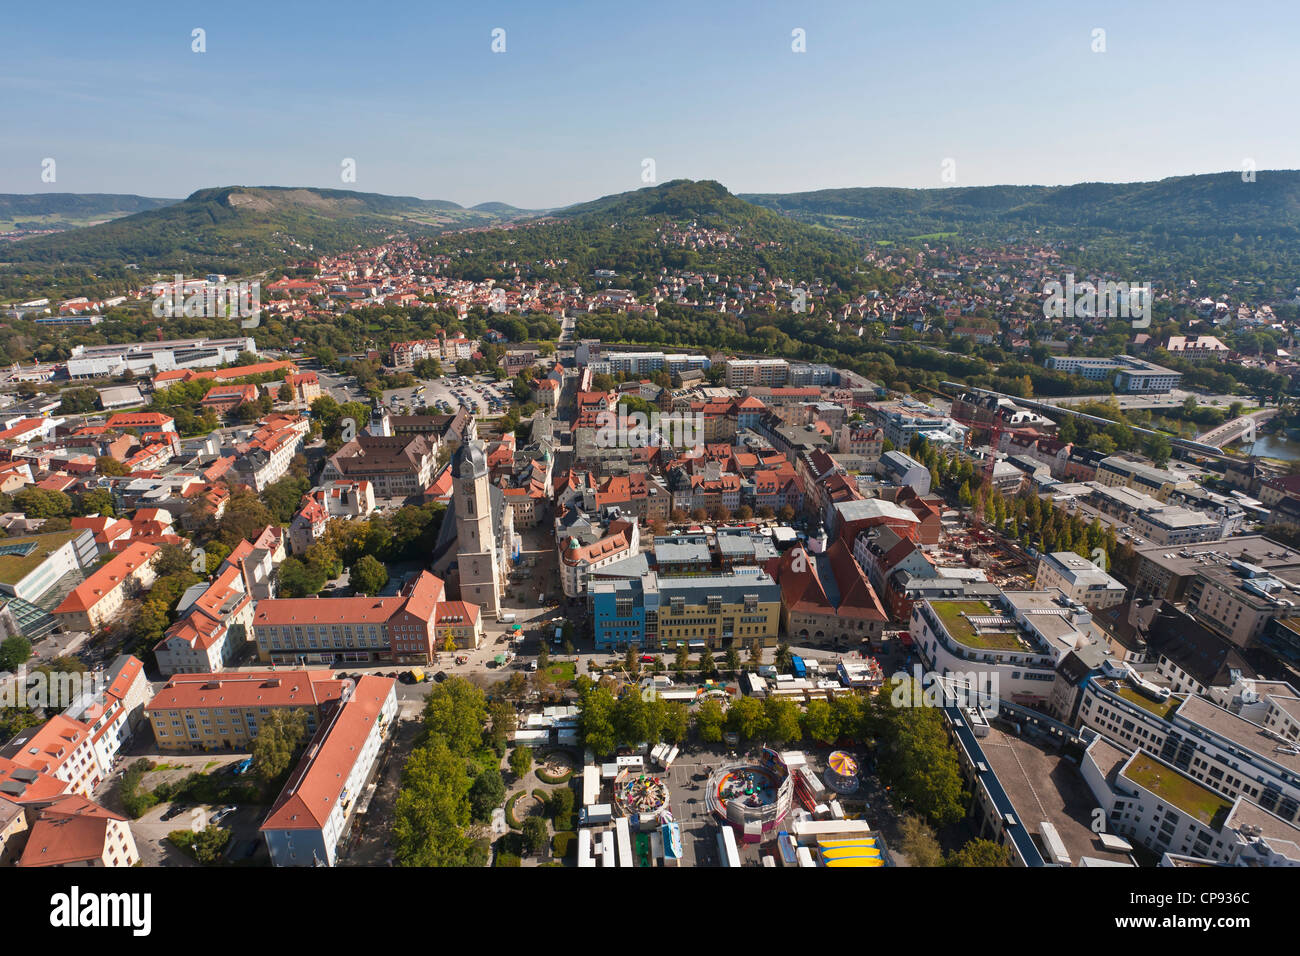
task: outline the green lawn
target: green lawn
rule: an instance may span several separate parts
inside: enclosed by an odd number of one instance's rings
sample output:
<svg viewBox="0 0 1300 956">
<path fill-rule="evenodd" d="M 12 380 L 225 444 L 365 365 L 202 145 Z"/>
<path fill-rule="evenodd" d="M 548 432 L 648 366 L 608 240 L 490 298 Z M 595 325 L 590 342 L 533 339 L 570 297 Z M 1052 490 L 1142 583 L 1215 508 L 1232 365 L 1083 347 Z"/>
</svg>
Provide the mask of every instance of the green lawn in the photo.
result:
<svg viewBox="0 0 1300 956">
<path fill-rule="evenodd" d="M 1022 650 L 1025 646 L 1019 635 L 1013 632 L 976 632 L 966 616 L 990 616 L 999 613 L 983 601 L 937 601 L 930 604 L 953 639 L 968 647 L 993 650 Z"/>
<path fill-rule="evenodd" d="M 551 680 L 558 682 L 565 681 L 573 681 L 576 676 L 576 664 L 573 662 L 559 662 L 551 664 L 545 669 L 545 673 L 549 676 Z"/>
<path fill-rule="evenodd" d="M 1124 773 L 1129 779 L 1201 822 L 1209 826 L 1221 812 L 1225 814 L 1231 809 L 1232 803 L 1225 797 L 1157 761 L 1145 753 L 1138 752 Z"/>
<path fill-rule="evenodd" d="M 14 555 L 0 555 L 0 583 L 15 585 L 33 571 L 55 551 L 80 533 L 79 529 L 42 534 L 0 539 L 0 544 L 12 546 L 34 541 L 38 546 L 27 556 Z"/>
</svg>

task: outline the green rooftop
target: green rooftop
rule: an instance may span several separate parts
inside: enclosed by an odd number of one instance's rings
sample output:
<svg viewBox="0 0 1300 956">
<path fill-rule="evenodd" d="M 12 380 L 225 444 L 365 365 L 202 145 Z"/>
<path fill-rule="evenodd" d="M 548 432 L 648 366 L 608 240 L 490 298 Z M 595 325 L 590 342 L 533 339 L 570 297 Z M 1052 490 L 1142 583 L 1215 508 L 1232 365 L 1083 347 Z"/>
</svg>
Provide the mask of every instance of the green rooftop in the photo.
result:
<svg viewBox="0 0 1300 956">
<path fill-rule="evenodd" d="M 999 616 L 1004 612 L 989 606 L 985 601 L 931 601 L 930 605 L 942 622 L 950 636 L 958 642 L 968 647 L 980 649 L 1015 651 L 1026 650 L 1026 644 L 1017 631 L 1000 632 L 976 631 L 968 617 Z"/>
<path fill-rule="evenodd" d="M 1121 774 L 1163 800 L 1209 827 L 1231 810 L 1232 803 L 1229 799 L 1157 760 L 1143 752 L 1138 752 Z"/>
<path fill-rule="evenodd" d="M 7 587 L 11 589 L 31 573 L 54 552 L 81 533 L 78 529 L 43 534 L 0 538 L 0 544 L 7 547 L 35 542 L 36 548 L 24 556 L 16 554 L 0 554 L 0 587 Z"/>
<path fill-rule="evenodd" d="M 1137 690 L 1120 681 L 1114 681 L 1108 688 L 1127 701 L 1147 711 L 1164 720 L 1169 720 L 1174 711 L 1183 703 L 1184 698 L 1172 694 L 1166 701 L 1156 701 Z"/>
</svg>

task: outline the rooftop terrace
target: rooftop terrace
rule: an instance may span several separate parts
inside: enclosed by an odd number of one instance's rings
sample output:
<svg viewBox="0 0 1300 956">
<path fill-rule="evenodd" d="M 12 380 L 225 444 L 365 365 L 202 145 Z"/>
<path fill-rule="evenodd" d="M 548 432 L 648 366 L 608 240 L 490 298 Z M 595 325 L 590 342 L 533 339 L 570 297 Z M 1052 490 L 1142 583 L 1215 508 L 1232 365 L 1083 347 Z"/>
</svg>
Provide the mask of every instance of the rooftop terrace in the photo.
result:
<svg viewBox="0 0 1300 956">
<path fill-rule="evenodd" d="M 976 623 L 982 618 L 1001 618 L 1005 616 L 1001 610 L 993 608 L 985 601 L 932 601 L 930 605 L 942 622 L 948 633 L 953 639 L 965 646 L 980 649 L 1015 651 L 1028 650 L 1029 646 L 1022 637 L 1014 624 L 999 629 L 998 625 L 987 626 Z"/>
</svg>

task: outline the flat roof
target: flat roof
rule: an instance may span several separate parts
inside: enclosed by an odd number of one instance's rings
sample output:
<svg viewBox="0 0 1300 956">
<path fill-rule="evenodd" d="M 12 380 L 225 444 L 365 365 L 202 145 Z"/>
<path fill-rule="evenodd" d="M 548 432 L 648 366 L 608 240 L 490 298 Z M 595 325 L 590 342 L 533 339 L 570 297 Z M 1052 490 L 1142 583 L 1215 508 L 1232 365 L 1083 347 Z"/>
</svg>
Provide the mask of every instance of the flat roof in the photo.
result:
<svg viewBox="0 0 1300 956">
<path fill-rule="evenodd" d="M 992 607 L 987 602 L 978 600 L 930 601 L 929 603 L 952 638 L 965 646 L 998 650 L 1028 650 L 1028 645 L 1019 632 L 1018 626 L 1011 622 L 1008 629 L 987 629 L 972 622 L 970 618 L 1007 618 L 1005 611 Z"/>
<path fill-rule="evenodd" d="M 1221 826 L 1234 805 L 1230 799 L 1156 759 L 1144 751 L 1137 751 L 1120 772 L 1121 776 L 1142 787 L 1207 826 Z"/>
<path fill-rule="evenodd" d="M 58 549 L 81 534 L 84 529 L 71 529 L 64 531 L 0 539 L 0 548 L 9 553 L 0 553 L 0 584 L 15 586 L 35 570 Z M 27 544 L 35 544 L 34 548 L 25 555 L 18 553 Z"/>
</svg>

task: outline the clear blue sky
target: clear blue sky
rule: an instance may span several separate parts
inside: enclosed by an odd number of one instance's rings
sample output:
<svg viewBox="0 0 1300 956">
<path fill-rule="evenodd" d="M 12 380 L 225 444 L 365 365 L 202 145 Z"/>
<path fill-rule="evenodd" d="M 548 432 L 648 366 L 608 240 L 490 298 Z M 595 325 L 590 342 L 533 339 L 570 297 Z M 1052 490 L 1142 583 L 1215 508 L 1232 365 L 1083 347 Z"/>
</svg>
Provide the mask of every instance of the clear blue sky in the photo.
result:
<svg viewBox="0 0 1300 956">
<path fill-rule="evenodd" d="M 1300 65 L 1294 49 L 1300 10 L 1293 0 L 1081 3 L 1056 0 L 782 3 L 694 0 L 484 3 L 185 0 L 77 3 L 9 3 L 0 33 L 0 192 L 119 192 L 172 197 L 217 185 L 311 185 L 453 200 L 468 205 L 493 199 L 527 207 L 559 206 L 641 186 L 642 159 L 654 158 L 658 180 L 712 178 L 738 193 L 874 185 L 938 187 L 943 160 L 954 159 L 957 185 L 1130 181 L 1237 168 L 1250 156 L 1261 170 L 1300 167 L 1294 112 Z M 40 182 L 44 157 L 57 161 L 57 183 Z M 191 30 L 206 29 L 207 53 L 191 52 Z M 342 159 L 356 159 L 356 183 L 340 182 Z M 1091 52 L 1093 28 L 1106 30 L 1106 53 Z M 506 52 L 493 54 L 491 30 L 506 30 Z M 794 28 L 806 30 L 806 53 L 790 50 Z"/>
</svg>

